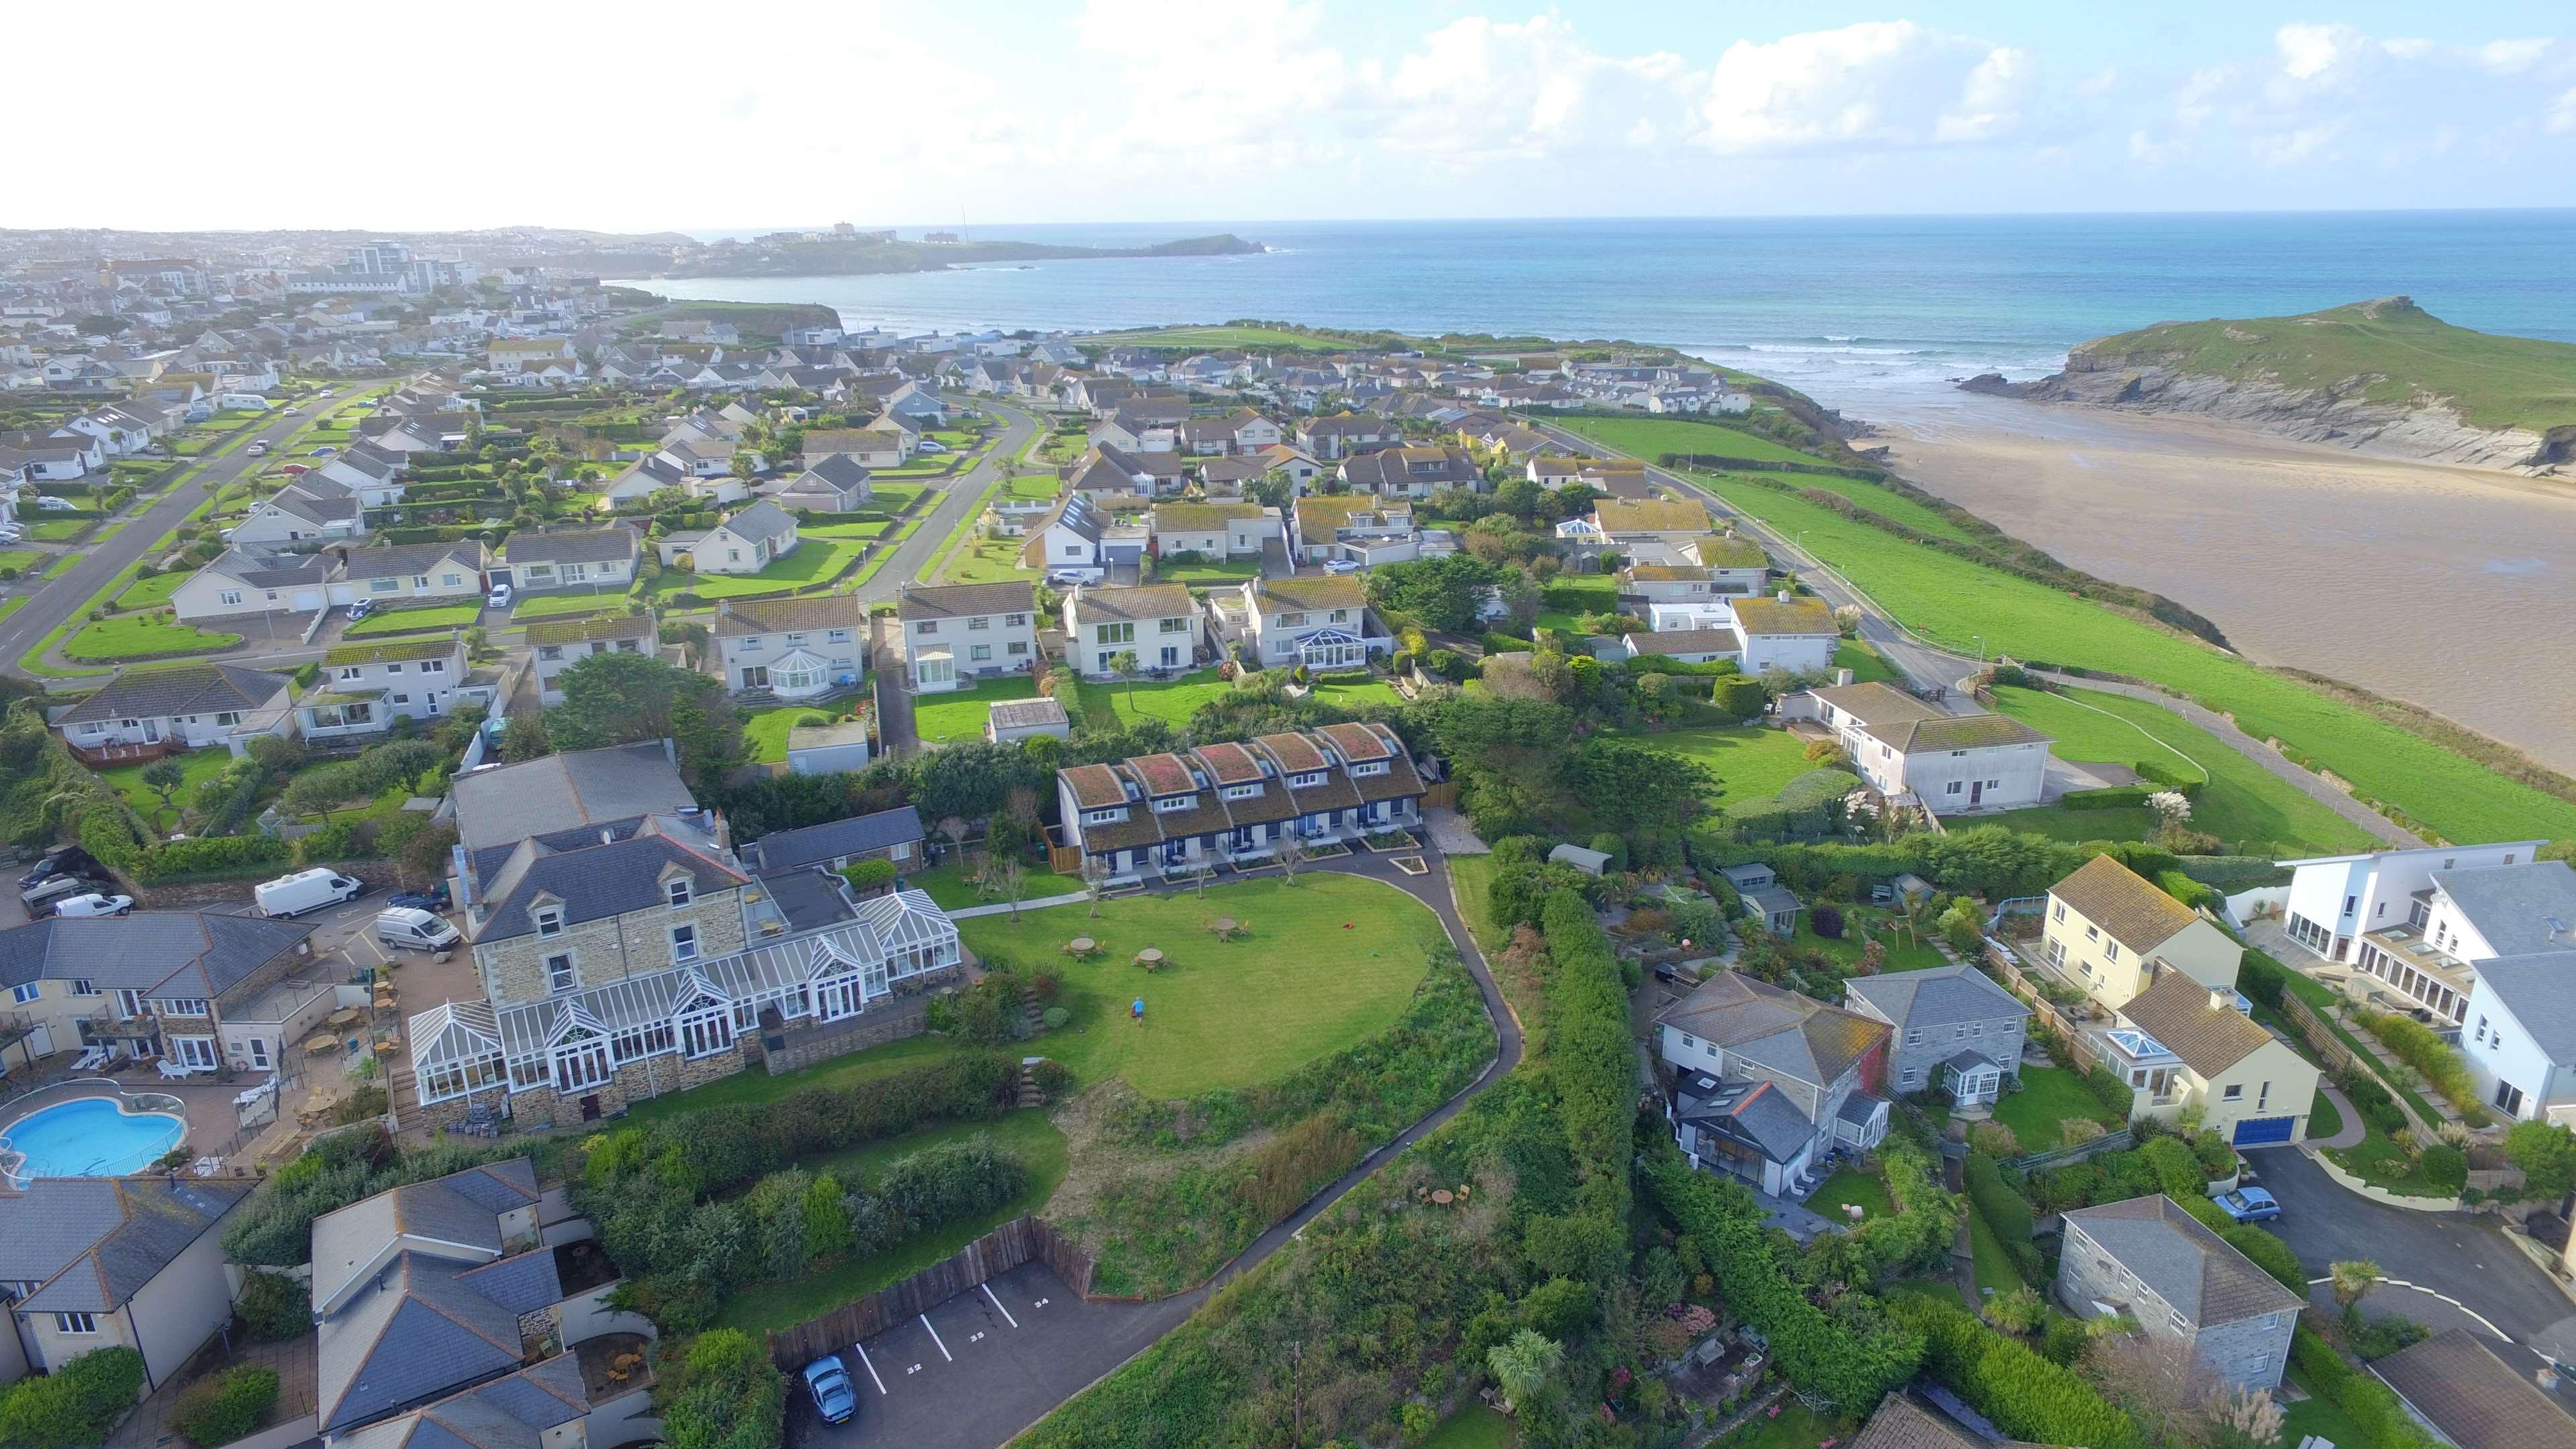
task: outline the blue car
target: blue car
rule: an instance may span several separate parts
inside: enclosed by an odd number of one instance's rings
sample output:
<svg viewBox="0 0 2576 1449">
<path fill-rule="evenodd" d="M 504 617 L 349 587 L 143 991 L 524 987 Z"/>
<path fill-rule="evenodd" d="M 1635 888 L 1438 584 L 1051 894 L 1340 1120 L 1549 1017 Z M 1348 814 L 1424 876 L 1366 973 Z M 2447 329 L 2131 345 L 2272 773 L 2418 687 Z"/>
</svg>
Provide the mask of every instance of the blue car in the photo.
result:
<svg viewBox="0 0 2576 1449">
<path fill-rule="evenodd" d="M 2266 1189 L 2248 1186 L 2240 1188 L 2218 1197 L 2215 1202 L 2239 1224 L 2273 1220 L 2282 1217 L 2282 1210 L 2276 1199 Z"/>
<path fill-rule="evenodd" d="M 846 1423 L 855 1417 L 857 1399 L 843 1363 L 836 1355 L 826 1355 L 806 1365 L 801 1373 L 818 1412 L 825 1422 L 835 1424 Z"/>
</svg>

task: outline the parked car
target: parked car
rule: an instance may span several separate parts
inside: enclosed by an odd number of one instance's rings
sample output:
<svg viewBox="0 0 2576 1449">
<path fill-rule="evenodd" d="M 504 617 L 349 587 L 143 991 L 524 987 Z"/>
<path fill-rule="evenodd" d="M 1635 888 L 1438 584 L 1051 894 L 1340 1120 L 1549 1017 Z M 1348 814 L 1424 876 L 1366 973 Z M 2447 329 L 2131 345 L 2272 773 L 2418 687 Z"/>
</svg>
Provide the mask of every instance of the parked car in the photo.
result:
<svg viewBox="0 0 2576 1449">
<path fill-rule="evenodd" d="M 336 455 L 339 450 L 333 445 L 323 445 L 311 449 L 311 456 L 326 458 Z"/>
<path fill-rule="evenodd" d="M 1090 581 L 1090 572 L 1084 570 L 1060 569 L 1048 573 L 1047 581 L 1050 585 L 1067 586 L 1082 584 Z"/>
<path fill-rule="evenodd" d="M 288 918 L 353 899 L 365 891 L 364 881 L 323 868 L 312 868 L 265 882 L 255 887 L 254 896 L 260 914 L 272 918 Z"/>
<path fill-rule="evenodd" d="M 2261 1187 L 2240 1187 L 2217 1197 L 2217 1205 L 2238 1223 L 2247 1223 L 2275 1220 L 2282 1216 L 2282 1209 L 2271 1193 Z"/>
<path fill-rule="evenodd" d="M 289 476 L 299 476 L 312 470 L 311 465 L 296 463 L 291 463 L 283 466 L 280 471 Z"/>
<path fill-rule="evenodd" d="M 348 607 L 348 618 L 353 622 L 368 618 L 378 610 L 377 602 L 371 599 L 362 599 L 352 602 Z"/>
<path fill-rule="evenodd" d="M 1343 575 L 1358 572 L 1361 566 L 1357 562 L 1349 560 L 1328 560 L 1323 565 L 1323 572 L 1328 575 Z"/>
<path fill-rule="evenodd" d="M 72 511 L 77 509 L 78 505 L 70 499 L 52 495 L 40 495 L 36 500 L 38 508 L 48 511 Z"/>
<path fill-rule="evenodd" d="M 12 543 L 20 541 L 23 537 L 23 530 L 14 524 L 0 524 L 0 542 Z"/>
<path fill-rule="evenodd" d="M 933 439 L 923 439 L 916 445 L 916 453 L 922 455 L 932 455 L 943 454 L 948 451 L 945 445 Z"/>
<path fill-rule="evenodd" d="M 323 399 L 328 399 L 335 396 L 335 389 L 325 388 L 318 391 L 317 397 Z"/>
<path fill-rule="evenodd" d="M 16 883 L 21 890 L 31 889 L 54 877 L 64 875 L 94 875 L 100 873 L 99 863 L 80 846 L 61 846 L 46 852 Z"/>
<path fill-rule="evenodd" d="M 246 450 L 249 456 L 264 456 L 270 451 L 271 445 L 268 440 L 254 440 Z"/>
<path fill-rule="evenodd" d="M 419 909 L 436 913 L 448 910 L 452 902 L 448 887 L 442 883 L 426 891 L 410 891 L 395 893 L 388 898 L 387 907 Z"/>
<path fill-rule="evenodd" d="M 48 903 L 75 895 L 102 890 L 100 883 L 81 876 L 65 874 L 54 876 L 29 889 L 21 890 L 22 900 L 32 913 L 41 913 Z"/>
<path fill-rule="evenodd" d="M 857 1398 L 844 1365 L 837 1355 L 826 1355 L 805 1366 L 802 1376 L 820 1416 L 827 1423 L 838 1424 L 850 1421 L 857 1413 Z"/>
<path fill-rule="evenodd" d="M 487 597 L 488 607 L 498 610 L 506 610 L 510 608 L 514 597 L 513 586 L 506 583 L 493 585 Z"/>
<path fill-rule="evenodd" d="M 131 913 L 134 901 L 130 895 L 93 892 L 67 897 L 57 902 L 54 908 L 54 915 L 73 918 L 86 917 L 121 916 Z"/>
</svg>

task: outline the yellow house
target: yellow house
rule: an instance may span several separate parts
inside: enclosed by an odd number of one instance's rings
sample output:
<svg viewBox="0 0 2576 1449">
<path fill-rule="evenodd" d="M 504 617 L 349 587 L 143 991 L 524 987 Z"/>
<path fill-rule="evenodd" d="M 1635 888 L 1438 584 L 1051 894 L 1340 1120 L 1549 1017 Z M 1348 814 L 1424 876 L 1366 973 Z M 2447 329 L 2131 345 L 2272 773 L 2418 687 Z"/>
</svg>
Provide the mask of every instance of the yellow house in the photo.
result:
<svg viewBox="0 0 2576 1449">
<path fill-rule="evenodd" d="M 2206 988 L 2234 988 L 2243 949 L 2231 936 L 2107 854 L 2098 856 L 2051 888 L 2044 925 L 2042 958 L 2054 973 L 2104 1007 L 2119 1008 L 2142 993 L 2168 967 Z"/>
<path fill-rule="evenodd" d="M 2304 1139 L 2320 1070 L 2238 1009 L 2233 988 L 2212 988 L 2178 971 L 2164 971 L 2145 991 L 2116 1011 L 2118 1026 L 2091 1033 L 2108 1066 L 2124 1075 L 2134 1091 L 2132 1114 L 2171 1119 L 2193 1104 L 2205 1111 L 2204 1125 L 2238 1147 L 2292 1144 Z"/>
</svg>

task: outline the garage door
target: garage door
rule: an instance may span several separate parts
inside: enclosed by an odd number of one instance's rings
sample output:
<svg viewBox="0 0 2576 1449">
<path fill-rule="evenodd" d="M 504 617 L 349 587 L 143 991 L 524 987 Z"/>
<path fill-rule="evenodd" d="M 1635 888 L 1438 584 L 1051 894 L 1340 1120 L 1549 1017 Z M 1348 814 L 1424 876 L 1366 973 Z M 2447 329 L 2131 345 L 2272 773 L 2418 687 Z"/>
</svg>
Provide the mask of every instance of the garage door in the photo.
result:
<svg viewBox="0 0 2576 1449">
<path fill-rule="evenodd" d="M 296 590 L 292 599 L 292 607 L 299 612 L 317 610 L 322 607 L 322 596 L 320 590 Z"/>
<path fill-rule="evenodd" d="M 2240 1147 L 2287 1143 L 2294 1135 L 2296 1119 L 2293 1115 L 2241 1120 L 2236 1125 L 2233 1139 L 2234 1145 Z"/>
</svg>

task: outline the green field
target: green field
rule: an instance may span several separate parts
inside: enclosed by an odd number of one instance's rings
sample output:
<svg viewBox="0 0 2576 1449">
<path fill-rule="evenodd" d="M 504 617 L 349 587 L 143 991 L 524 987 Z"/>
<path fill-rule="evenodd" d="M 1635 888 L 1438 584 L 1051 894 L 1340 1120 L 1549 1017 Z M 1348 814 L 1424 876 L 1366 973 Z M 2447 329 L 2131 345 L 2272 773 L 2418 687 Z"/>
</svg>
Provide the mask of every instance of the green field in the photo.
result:
<svg viewBox="0 0 2576 1449">
<path fill-rule="evenodd" d="M 209 632 L 163 619 L 157 615 L 117 615 L 85 625 L 64 644 L 66 655 L 83 660 L 110 661 L 214 652 L 242 643 L 242 635 Z"/>
<path fill-rule="evenodd" d="M 1428 949 L 1445 938 L 1429 909 L 1390 886 L 1347 875 L 1308 870 L 1292 883 L 1273 877 L 1166 896 L 1128 896 L 1104 903 L 1096 919 L 1079 904 L 959 921 L 966 945 L 990 963 L 1061 969 L 1073 1023 L 1032 1047 L 1065 1063 L 1085 1085 L 1119 1075 L 1147 1098 L 1162 1099 L 1267 1081 L 1386 1029 L 1399 1017 L 1428 968 Z M 1074 936 L 1091 936 L 1102 952 L 1087 963 L 1068 962 L 1061 949 Z M 1223 944 L 1210 937 L 1205 923 L 1222 916 L 1240 921 L 1249 935 Z M 1151 974 L 1132 964 L 1135 953 L 1151 945 L 1168 953 L 1169 963 Z M 1128 1020 L 1129 1002 L 1145 1002 L 1143 1023 Z"/>
<path fill-rule="evenodd" d="M 146 820 L 165 826 L 173 823 L 161 806 L 158 794 L 142 782 L 141 775 L 147 764 L 114 766 L 95 772 L 100 780 L 123 795 Z M 199 784 L 221 773 L 234 759 L 228 750 L 220 748 L 190 750 L 175 756 L 186 772 L 184 782 L 173 792 L 172 799 L 178 806 L 186 807 Z"/>
<path fill-rule="evenodd" d="M 1018 559 L 1024 540 L 1008 538 L 974 539 L 953 554 L 939 577 L 943 583 L 962 584 L 1004 582 L 1038 577 L 1039 570 L 1020 566 Z"/>
<path fill-rule="evenodd" d="M 1177 728 L 1183 727 L 1200 706 L 1232 691 L 1232 683 L 1221 679 L 1212 667 L 1166 682 L 1081 683 L 1077 690 L 1078 703 L 1087 721 L 1105 721 L 1115 716 L 1121 729 L 1143 718 L 1161 719 Z"/>
<path fill-rule="evenodd" d="M 1232 326 L 1212 325 L 1155 328 L 1091 335 L 1078 338 L 1076 342 L 1107 345 L 1203 350 L 1252 349 L 1321 352 L 1340 350 L 1346 343 L 1290 330 L 1259 326 Z"/>
<path fill-rule="evenodd" d="M 1442 1420 L 1422 1442 L 1422 1449 L 1510 1449 L 1517 1441 L 1517 1432 L 1511 1419 L 1482 1404 L 1469 1404 Z"/>
<path fill-rule="evenodd" d="M 1678 423 L 1661 419 L 1584 417 L 1564 420 L 1564 426 L 1611 448 L 1653 461 L 1662 453 L 1696 453 L 1766 462 L 1818 463 L 1824 461 L 1811 454 L 1720 424 L 1698 422 Z"/>
<path fill-rule="evenodd" d="M 907 886 L 925 891 L 942 909 L 955 910 L 982 905 L 1006 903 L 1006 898 L 998 896 L 987 900 L 967 878 L 964 870 L 953 861 L 916 873 L 907 879 Z M 1021 898 L 1023 902 L 1082 892 L 1087 884 L 1077 877 L 1061 876 L 1044 870 L 1031 868 L 1025 877 Z"/>
<path fill-rule="evenodd" d="M 1629 737 L 1653 749 L 1683 756 L 1707 768 L 1724 786 L 1716 800 L 1720 809 L 1772 800 L 1786 783 L 1818 767 L 1804 758 L 1806 741 L 1786 730 L 1756 726 L 1722 726 L 1634 734 Z"/>
<path fill-rule="evenodd" d="M 409 608 L 387 608 L 348 628 L 343 638 L 365 638 L 467 628 L 479 620 L 482 604 L 478 601 Z"/>
<path fill-rule="evenodd" d="M 2143 760 L 2207 778 L 2194 803 L 2190 827 L 2216 835 L 2243 854 L 2324 854 L 2371 849 L 2369 834 L 2188 721 L 2150 702 L 2090 690 L 2056 695 L 2005 686 L 1996 690 L 2000 710 L 2053 736 L 2052 753 L 2064 760 L 2135 765 Z"/>
<path fill-rule="evenodd" d="M 46 559 L 45 555 L 29 550 L 0 551 L 0 568 L 24 573 Z M 179 575 L 182 580 L 187 576 Z"/>
<path fill-rule="evenodd" d="M 1870 645 L 1855 641 L 1847 641 L 1837 645 L 1833 662 L 1837 668 L 1851 669 L 1854 673 L 1854 682 L 1888 681 L 1904 683 L 1899 672 L 1892 666 Z"/>
<path fill-rule="evenodd" d="M 966 689 L 913 696 L 916 736 L 927 745 L 982 738 L 990 704 L 995 702 L 1036 697 L 1035 680 L 1024 674 L 1013 674 Z"/>
<path fill-rule="evenodd" d="M 1007 491 L 1010 498 L 1025 501 L 1053 502 L 1062 489 L 1061 481 L 1050 472 L 1017 475 L 1010 480 Z"/>
<path fill-rule="evenodd" d="M 627 611 L 630 595 L 623 593 L 574 593 L 534 595 L 517 599 L 511 611 L 512 620 L 520 622 L 536 619 L 566 617 L 585 617 L 602 613 L 623 613 Z"/>
<path fill-rule="evenodd" d="M 1883 1181 L 1877 1173 L 1846 1165 L 1833 1171 L 1814 1191 L 1805 1204 L 1810 1210 L 1837 1224 L 1851 1221 L 1843 1209 L 1847 1206 L 1859 1206 L 1864 1212 L 1864 1221 L 1894 1214 L 1893 1204 Z"/>
<path fill-rule="evenodd" d="M 838 539 L 874 539 L 884 534 L 892 525 L 887 521 L 831 524 L 800 528 L 800 536 L 805 539 L 825 538 Z"/>
<path fill-rule="evenodd" d="M 2193 640 L 2143 624 L 2061 591 L 1925 548 L 1800 499 L 1718 476 L 1699 480 L 1726 502 L 1784 532 L 1805 531 L 1805 547 L 1855 581 L 1898 619 L 1935 641 L 1973 654 L 1979 634 L 1991 652 L 2078 665 L 2152 679 L 2184 690 L 2205 707 L 2227 714 L 2255 738 L 2276 738 L 2352 783 L 2366 797 L 2387 801 L 2450 840 L 2576 837 L 2576 804 L 2513 781 L 2418 736 Z M 1689 429 L 1706 425 L 1659 420 L 1619 420 L 1632 428 Z M 1677 451 L 1678 440 L 1658 438 L 1655 451 Z"/>
<path fill-rule="evenodd" d="M 1536 625 L 1570 633 L 1579 632 L 1578 619 L 1580 615 L 1613 612 L 1617 606 L 1615 574 L 1568 574 L 1551 581 L 1542 592 L 1542 606 L 1534 621 Z"/>
<path fill-rule="evenodd" d="M 2425 396 L 2448 402 L 2472 425 L 2487 428 L 2523 427 L 2537 432 L 2576 421 L 2576 344 L 2470 331 L 2441 321 L 2420 309 L 2363 302 L 2290 317 L 2222 319 L 2162 324 L 2093 341 L 2078 349 L 2087 355 L 2134 367 L 2164 366 L 2183 373 L 2327 392 L 2335 397 L 2401 405 Z"/>
<path fill-rule="evenodd" d="M 807 539 L 797 549 L 751 575 L 690 573 L 675 569 L 666 570 L 649 590 L 655 598 L 669 598 L 684 591 L 706 599 L 776 595 L 819 588 L 837 578 L 872 545 L 865 539 Z"/>
<path fill-rule="evenodd" d="M 1841 495 L 1859 506 L 1897 523 L 1934 536 L 1972 543 L 1978 540 L 1965 529 L 1924 504 L 1864 480 L 1827 475 L 1763 472 L 1743 474 L 1739 476 L 1765 478 L 1797 488 L 1817 489 Z"/>
<path fill-rule="evenodd" d="M 31 524 L 25 530 L 28 537 L 34 541 L 61 542 L 75 538 L 92 526 L 96 520 L 88 519 L 50 519 Z"/>
<path fill-rule="evenodd" d="M 900 513 L 929 490 L 923 485 L 897 482 L 871 481 L 870 501 L 876 509 L 890 513 Z M 883 475 L 878 474 L 877 479 L 882 481 Z"/>
<path fill-rule="evenodd" d="M 1227 560 L 1215 560 L 1189 565 L 1156 567 L 1155 580 L 1159 582 L 1172 582 L 1209 587 L 1234 587 L 1262 576 L 1263 564 L 1257 557 Z"/>
</svg>

